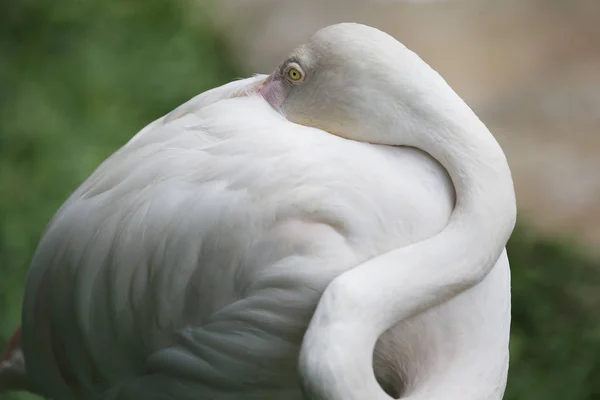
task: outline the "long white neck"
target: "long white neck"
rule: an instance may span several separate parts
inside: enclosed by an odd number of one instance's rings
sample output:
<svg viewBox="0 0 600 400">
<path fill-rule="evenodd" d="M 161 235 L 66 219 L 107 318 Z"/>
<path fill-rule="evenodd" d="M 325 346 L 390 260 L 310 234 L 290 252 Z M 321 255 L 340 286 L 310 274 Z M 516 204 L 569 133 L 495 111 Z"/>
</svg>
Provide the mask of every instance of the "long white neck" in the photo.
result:
<svg viewBox="0 0 600 400">
<path fill-rule="evenodd" d="M 441 94 L 449 105 L 419 122 L 423 130 L 413 135 L 402 135 L 393 145 L 407 145 L 419 148 L 438 160 L 448 171 L 456 190 L 456 205 L 448 224 L 440 233 L 428 239 L 381 255 L 341 275 L 332 282 L 322 297 L 305 336 L 300 354 L 299 367 L 305 398 L 314 400 L 391 400 L 375 380 L 372 364 L 373 351 L 378 337 L 397 322 L 447 301 L 483 280 L 493 267 L 501 254 L 513 230 L 516 218 L 516 205 L 512 178 L 504 153 L 494 138 L 484 125 L 450 88 Z M 389 120 L 387 126 L 396 127 L 406 122 Z"/>
</svg>

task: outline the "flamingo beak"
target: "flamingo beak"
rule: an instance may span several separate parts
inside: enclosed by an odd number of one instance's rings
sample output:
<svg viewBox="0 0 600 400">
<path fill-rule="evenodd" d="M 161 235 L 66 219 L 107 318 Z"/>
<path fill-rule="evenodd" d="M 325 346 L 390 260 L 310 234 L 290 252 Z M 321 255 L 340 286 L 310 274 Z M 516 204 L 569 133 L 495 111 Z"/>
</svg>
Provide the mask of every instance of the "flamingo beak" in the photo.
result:
<svg viewBox="0 0 600 400">
<path fill-rule="evenodd" d="M 290 91 L 290 87 L 284 83 L 280 71 L 275 71 L 265 79 L 258 89 L 258 93 L 279 113 L 282 114 L 282 107 Z"/>
<path fill-rule="evenodd" d="M 265 95 L 266 90 L 269 84 L 273 81 L 273 77 L 274 73 L 272 73 L 261 83 L 258 89 L 258 93 L 262 96 L 264 97 Z"/>
</svg>

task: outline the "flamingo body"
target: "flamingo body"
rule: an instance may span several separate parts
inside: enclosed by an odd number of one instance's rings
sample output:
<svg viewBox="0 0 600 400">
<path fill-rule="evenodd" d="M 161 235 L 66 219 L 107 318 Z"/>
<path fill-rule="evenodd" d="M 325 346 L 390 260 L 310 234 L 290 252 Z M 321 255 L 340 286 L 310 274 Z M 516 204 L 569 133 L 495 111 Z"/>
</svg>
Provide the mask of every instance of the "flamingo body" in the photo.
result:
<svg viewBox="0 0 600 400">
<path fill-rule="evenodd" d="M 238 399 L 298 399 L 296 361 L 301 338 L 323 290 L 335 276 L 380 253 L 429 237 L 444 227 L 453 207 L 453 189 L 445 171 L 430 157 L 416 149 L 374 145 L 346 140 L 315 129 L 293 124 L 275 114 L 258 95 L 221 100 L 167 122 L 157 121 L 109 159 L 71 196 L 50 224 L 35 256 L 27 289 L 30 297 L 25 309 L 25 349 L 34 382 L 57 398 L 91 398 L 94 391 L 119 398 Z M 469 370 L 488 367 L 491 378 L 505 373 L 506 334 L 509 321 L 508 265 L 504 257 L 488 280 L 456 300 L 396 326 L 380 341 L 375 358 L 379 380 L 390 390 L 402 390 L 405 385 L 416 384 L 421 369 L 439 368 L 440 379 L 469 378 Z M 482 351 L 501 355 L 480 361 Z M 474 358 L 462 356 L 461 346 L 469 348 Z"/>
<path fill-rule="evenodd" d="M 21 387 L 58 400 L 281 400 L 390 400 L 501 400 L 506 382 L 510 320 L 510 270 L 504 246 L 513 228 L 516 213 L 511 175 L 501 148 L 478 118 L 431 68 L 394 39 L 376 29 L 355 24 L 340 24 L 320 30 L 269 76 L 262 75 L 230 83 L 202 94 L 150 124 L 102 164 L 67 200 L 47 227 L 33 259 L 25 292 L 22 330 L 0 364 L 0 390 Z M 20 379 L 4 383 L 11 373 Z"/>
</svg>

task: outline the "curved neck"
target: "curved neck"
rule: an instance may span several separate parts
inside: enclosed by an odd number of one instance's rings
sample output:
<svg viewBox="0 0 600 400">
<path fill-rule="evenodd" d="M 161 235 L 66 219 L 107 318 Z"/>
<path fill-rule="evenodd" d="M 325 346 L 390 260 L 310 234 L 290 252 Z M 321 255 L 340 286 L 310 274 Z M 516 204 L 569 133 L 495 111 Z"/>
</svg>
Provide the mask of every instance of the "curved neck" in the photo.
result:
<svg viewBox="0 0 600 400">
<path fill-rule="evenodd" d="M 449 173 L 456 190 L 456 205 L 446 227 L 435 236 L 408 246 L 391 251 L 368 261 L 341 275 L 329 285 L 319 303 L 303 342 L 299 365 L 307 400 L 392 400 L 376 382 L 372 366 L 373 351 L 378 337 L 398 322 L 447 301 L 480 282 L 491 270 L 500 256 L 513 230 L 516 218 L 516 205 L 512 177 L 505 157 L 499 145 L 484 125 L 466 105 L 454 94 L 458 108 L 446 111 L 447 118 L 441 113 L 434 117 L 435 125 L 426 117 L 419 126 L 431 130 L 399 139 L 398 145 L 409 145 L 427 152 L 441 163 Z"/>
</svg>

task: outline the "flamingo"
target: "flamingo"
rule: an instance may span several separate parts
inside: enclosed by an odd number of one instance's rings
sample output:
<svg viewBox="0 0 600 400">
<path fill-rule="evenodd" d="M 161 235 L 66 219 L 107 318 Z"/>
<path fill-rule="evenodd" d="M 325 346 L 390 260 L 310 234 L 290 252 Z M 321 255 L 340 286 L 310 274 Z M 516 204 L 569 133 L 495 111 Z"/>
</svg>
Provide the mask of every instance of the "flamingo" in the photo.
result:
<svg viewBox="0 0 600 400">
<path fill-rule="evenodd" d="M 466 400 L 501 399 L 506 386 L 510 319 L 510 270 L 505 246 L 515 225 L 516 209 L 512 177 L 504 153 L 492 134 L 438 73 L 394 38 L 372 27 L 345 22 L 323 28 L 297 49 L 271 74 L 235 81 L 201 94 L 144 128 L 106 161 L 70 196 L 48 225 L 32 261 L 24 297 L 22 325 L 4 355 L 0 379 L 4 390 L 20 388 L 61 400 L 116 399 L 304 400 Z"/>
</svg>

